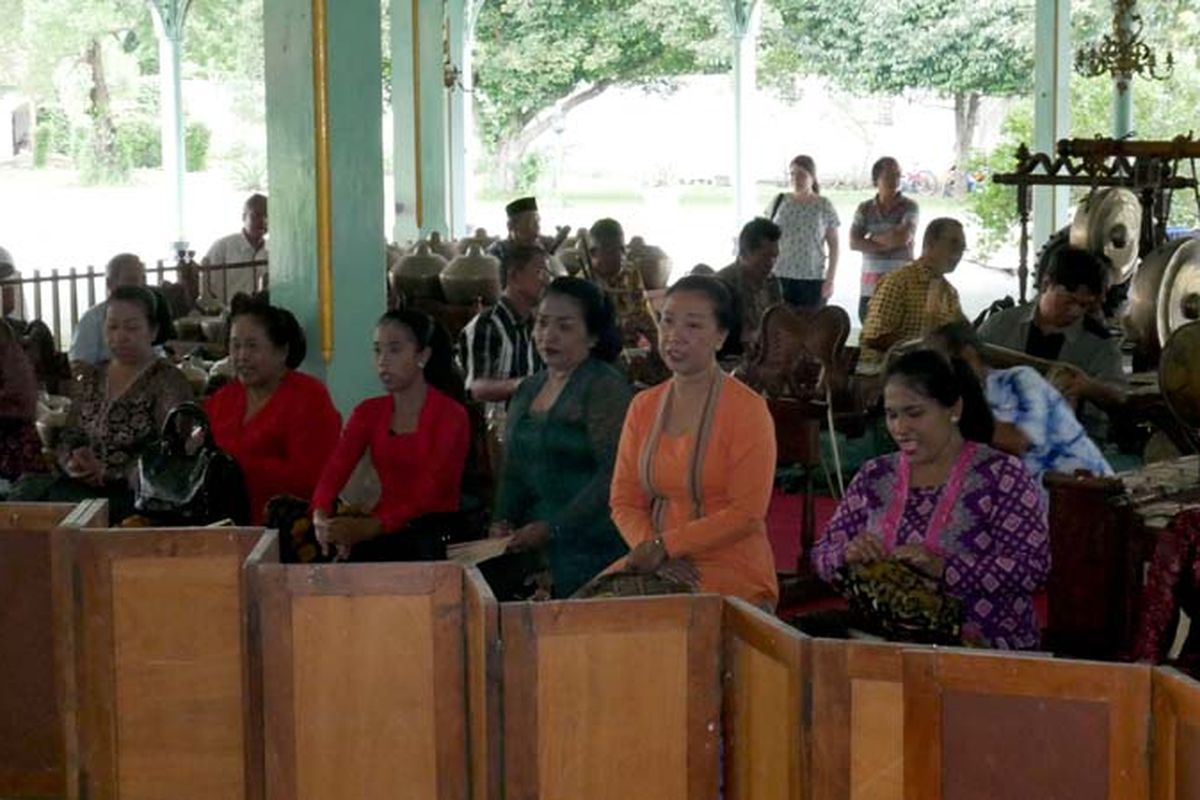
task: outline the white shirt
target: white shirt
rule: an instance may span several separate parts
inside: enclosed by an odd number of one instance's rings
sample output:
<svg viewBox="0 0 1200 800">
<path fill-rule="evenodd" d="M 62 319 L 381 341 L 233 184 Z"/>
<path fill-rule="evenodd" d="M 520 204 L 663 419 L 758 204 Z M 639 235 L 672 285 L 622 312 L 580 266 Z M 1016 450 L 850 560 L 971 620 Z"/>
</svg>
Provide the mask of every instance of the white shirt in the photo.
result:
<svg viewBox="0 0 1200 800">
<path fill-rule="evenodd" d="M 202 260 L 202 265 L 214 265 L 235 264 L 268 259 L 267 243 L 265 239 L 260 247 L 255 248 L 242 231 L 235 233 L 221 238 L 214 242 Z M 256 289 L 254 282 L 255 271 L 250 267 L 241 267 L 224 271 L 225 279 L 220 270 L 205 272 L 205 293 L 210 296 L 221 297 L 227 302 L 235 294 L 239 292 L 253 294 Z M 265 274 L 266 267 L 258 267 L 258 274 Z"/>
<path fill-rule="evenodd" d="M 819 195 L 807 202 L 800 202 L 794 199 L 791 194 L 784 194 L 778 205 L 773 201 L 767 212 L 782 231 L 779 254 L 773 272 L 776 277 L 797 280 L 822 280 L 825 276 L 826 246 L 825 237 L 830 229 L 836 230 L 840 224 L 836 210 L 829 199 Z"/>
</svg>

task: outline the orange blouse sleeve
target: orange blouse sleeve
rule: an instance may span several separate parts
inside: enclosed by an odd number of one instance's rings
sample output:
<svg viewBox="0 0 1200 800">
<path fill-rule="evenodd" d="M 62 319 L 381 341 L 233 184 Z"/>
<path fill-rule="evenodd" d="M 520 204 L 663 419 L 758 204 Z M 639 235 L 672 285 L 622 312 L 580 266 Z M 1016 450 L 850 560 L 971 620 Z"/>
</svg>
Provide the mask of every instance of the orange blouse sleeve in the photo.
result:
<svg viewBox="0 0 1200 800">
<path fill-rule="evenodd" d="M 639 473 L 639 457 L 651 424 L 650 416 L 657 410 L 657 392 L 645 391 L 634 397 L 625 418 L 619 444 L 610 493 L 610 503 L 613 522 L 631 549 L 643 542 L 653 538 L 654 530 L 651 518 L 650 498 L 643 489 Z"/>
<path fill-rule="evenodd" d="M 720 468 L 725 478 L 729 503 L 722 509 L 664 532 L 663 541 L 670 557 L 685 557 L 727 545 L 753 533 L 757 523 L 765 520 L 773 489 L 776 460 L 776 445 L 773 419 L 761 397 L 749 395 L 735 395 L 736 401 L 723 410 L 723 423 L 728 426 L 721 437 L 721 446 L 710 451 L 706 457 L 710 459 L 721 459 Z"/>
</svg>

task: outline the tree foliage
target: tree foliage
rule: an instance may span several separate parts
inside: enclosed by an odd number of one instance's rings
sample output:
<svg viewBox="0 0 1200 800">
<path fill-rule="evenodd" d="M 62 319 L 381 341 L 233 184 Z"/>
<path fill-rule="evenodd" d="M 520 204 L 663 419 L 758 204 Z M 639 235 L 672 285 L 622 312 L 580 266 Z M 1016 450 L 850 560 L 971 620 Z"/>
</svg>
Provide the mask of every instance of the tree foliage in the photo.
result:
<svg viewBox="0 0 1200 800">
<path fill-rule="evenodd" d="M 723 0 L 485 0 L 477 21 L 474 85 L 478 125 L 485 148 L 511 163 L 519 159 L 540 128 L 548 126 L 552 118 L 615 85 L 661 86 L 675 76 L 726 71 L 729 64 L 729 32 Z"/>
<path fill-rule="evenodd" d="M 949 95 L 961 92 L 1000 96 L 1018 94 L 1031 89 L 1033 56 L 1033 0 L 1001 0 L 985 4 L 962 0 L 776 0 L 781 26 L 765 36 L 770 64 L 788 65 L 797 72 L 824 76 L 843 89 L 856 92 L 896 94 L 908 89 L 928 89 Z"/>
<path fill-rule="evenodd" d="M 778 23 L 764 32 L 764 67 L 772 83 L 786 83 L 793 74 L 822 76 L 840 89 L 857 94 L 897 94 L 910 89 L 924 89 L 954 98 L 960 116 L 958 134 L 960 159 L 969 147 L 974 126 L 972 106 L 977 109 L 979 96 L 1016 96 L 1032 89 L 1033 57 L 1033 0 L 994 0 L 985 4 L 967 0 L 775 0 L 773 7 Z"/>
<path fill-rule="evenodd" d="M 45 108 L 60 109 L 70 121 L 76 141 L 75 158 L 86 180 L 120 180 L 134 160 L 126 144 L 137 135 L 121 137 L 120 127 L 124 118 L 132 126 L 143 122 L 151 106 L 144 98 L 144 78 L 158 74 L 158 44 L 148 0 L 0 0 L 0 25 L 20 34 L 15 45 L 0 56 L 0 77 L 21 87 Z M 184 75 L 261 82 L 263 75 L 262 0 L 200 0 L 191 4 L 184 37 Z"/>
</svg>

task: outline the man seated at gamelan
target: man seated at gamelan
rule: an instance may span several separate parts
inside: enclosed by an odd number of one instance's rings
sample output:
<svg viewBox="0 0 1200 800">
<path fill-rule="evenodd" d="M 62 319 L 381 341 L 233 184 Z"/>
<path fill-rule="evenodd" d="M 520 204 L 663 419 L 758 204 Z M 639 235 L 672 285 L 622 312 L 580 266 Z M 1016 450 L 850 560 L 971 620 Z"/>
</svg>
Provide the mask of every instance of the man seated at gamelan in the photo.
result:
<svg viewBox="0 0 1200 800">
<path fill-rule="evenodd" d="M 607 294 L 613 306 L 625 347 L 636 347 L 643 342 L 653 345 L 658 337 L 653 310 L 647 297 L 644 283 L 640 271 L 626 261 L 626 242 L 622 226 L 615 219 L 605 218 L 596 221 L 589 230 L 589 260 L 591 268 L 590 280 Z"/>
<path fill-rule="evenodd" d="M 488 247 L 488 253 L 503 262 L 513 250 L 518 248 L 539 247 L 549 255 L 553 255 L 569 233 L 569 227 L 560 227 L 556 237 L 543 236 L 540 232 L 540 215 L 536 198 L 531 196 L 516 199 L 505 207 L 508 237 Z"/>
<path fill-rule="evenodd" d="M 738 256 L 735 262 L 721 270 L 716 275 L 732 293 L 740 314 L 742 327 L 740 342 L 734 343 L 731 350 L 738 354 L 749 352 L 757 345 L 761 331 L 763 315 L 768 307 L 783 302 L 780 281 L 771 274 L 778 256 L 782 231 L 774 222 L 760 217 L 750 221 L 741 230 L 738 242 Z"/>
<path fill-rule="evenodd" d="M 1044 473 L 1055 472 L 1069 475 L 1084 471 L 1097 476 L 1114 474 L 1099 447 L 1089 437 L 1070 404 L 1058 390 L 1032 367 L 1022 366 L 1006 369 L 992 369 L 984 360 L 979 336 L 968 323 L 962 322 L 940 328 L 929 337 L 929 343 L 952 358 L 959 358 L 969 365 L 983 386 L 996 425 L 991 445 L 1021 459 L 1035 482 L 1041 487 Z"/>
<path fill-rule="evenodd" d="M 1125 381 L 1119 338 L 1110 333 L 1094 312 L 1104 295 L 1107 265 L 1090 251 L 1065 246 L 1052 254 L 1041 278 L 1039 294 L 1034 302 L 999 312 L 989 317 L 979 329 L 980 338 L 985 342 L 1064 364 L 1064 369 L 1056 373 L 1054 383 L 1077 409 L 1083 402 L 1081 418 L 1093 437 L 1102 438 L 1107 430 L 1107 417 L 1093 404 L 1112 405 L 1121 402 Z"/>
<path fill-rule="evenodd" d="M 915 261 L 885 276 L 878 285 L 871 299 L 861 336 L 862 350 L 859 363 L 865 373 L 880 365 L 887 350 L 896 344 L 920 337 L 941 326 L 964 318 L 957 292 L 945 277 L 956 268 L 966 248 L 965 235 L 961 223 L 951 218 L 938 218 L 929 223 L 923 236 L 921 256 Z"/>
</svg>

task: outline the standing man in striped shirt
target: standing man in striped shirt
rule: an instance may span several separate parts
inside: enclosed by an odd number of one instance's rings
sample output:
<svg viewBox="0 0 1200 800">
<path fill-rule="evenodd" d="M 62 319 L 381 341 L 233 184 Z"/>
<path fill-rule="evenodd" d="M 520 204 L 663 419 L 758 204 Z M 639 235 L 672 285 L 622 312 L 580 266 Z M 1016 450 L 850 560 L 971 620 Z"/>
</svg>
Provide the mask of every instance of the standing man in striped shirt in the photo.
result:
<svg viewBox="0 0 1200 800">
<path fill-rule="evenodd" d="M 461 335 L 459 345 L 461 362 L 466 373 L 466 388 L 473 399 L 486 403 L 489 427 L 500 431 L 504 408 L 523 380 L 543 367 L 532 338 L 533 313 L 540 299 L 548 275 L 546 251 L 538 245 L 517 245 L 507 249 L 500 268 L 502 295 L 496 304 L 483 310 L 467 324 Z"/>
<path fill-rule="evenodd" d="M 871 296 L 882 277 L 915 260 L 913 247 L 918 221 L 919 209 L 916 202 L 901 194 L 899 189 L 901 174 L 899 165 L 895 158 L 884 156 L 873 164 L 871 175 L 878 194 L 857 207 L 849 233 L 850 248 L 863 253 L 859 310 L 860 323 L 865 324 Z"/>
</svg>

